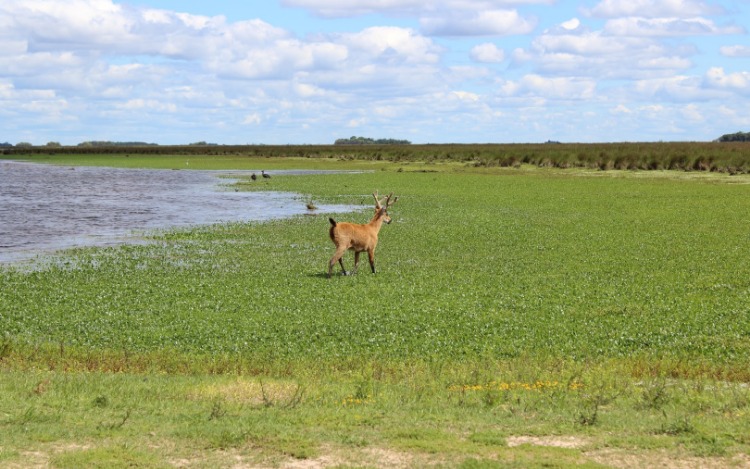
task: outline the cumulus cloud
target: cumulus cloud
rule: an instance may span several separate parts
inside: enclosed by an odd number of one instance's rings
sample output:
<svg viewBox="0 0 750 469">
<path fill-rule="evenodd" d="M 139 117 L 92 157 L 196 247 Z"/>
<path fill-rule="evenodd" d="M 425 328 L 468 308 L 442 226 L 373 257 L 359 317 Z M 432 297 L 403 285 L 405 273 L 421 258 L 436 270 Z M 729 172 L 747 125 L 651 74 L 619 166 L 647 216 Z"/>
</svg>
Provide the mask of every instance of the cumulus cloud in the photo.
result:
<svg viewBox="0 0 750 469">
<path fill-rule="evenodd" d="M 499 63 L 505 60 L 505 55 L 504 50 L 498 47 L 493 43 L 484 43 L 476 46 L 471 49 L 470 54 L 472 60 L 482 63 Z"/>
<path fill-rule="evenodd" d="M 502 8 L 511 8 L 519 5 L 554 4 L 554 0 L 439 0 L 428 2 L 421 0 L 360 0 L 355 2 L 348 0 L 281 0 L 282 4 L 289 7 L 304 8 L 319 16 L 328 17 L 351 17 L 377 13 L 386 15 L 401 16 L 411 16 L 418 17 L 426 15 L 433 15 L 437 12 L 481 11 Z"/>
<path fill-rule="evenodd" d="M 712 67 L 707 72 L 705 78 L 705 83 L 709 88 L 716 89 L 737 91 L 743 94 L 750 94 L 750 72 L 746 72 L 726 73 L 722 67 Z"/>
<path fill-rule="evenodd" d="M 439 59 L 441 49 L 429 39 L 421 36 L 412 30 L 398 27 L 371 27 L 357 33 L 343 34 L 337 35 L 341 42 L 349 47 L 354 51 L 356 56 L 367 61 L 375 59 L 408 63 L 436 63 Z"/>
<path fill-rule="evenodd" d="M 733 26 L 718 27 L 713 21 L 703 18 L 650 18 L 628 17 L 610 20 L 606 24 L 604 30 L 606 34 L 617 36 L 636 36 L 640 37 L 655 36 L 690 36 L 732 34 L 741 34 L 745 32 L 744 28 Z"/>
<path fill-rule="evenodd" d="M 231 22 L 220 16 L 212 17 L 148 8 L 127 7 L 108 0 L 43 1 L 9 0 L 0 4 L 0 103 L 16 127 L 24 124 L 18 114 L 22 111 L 47 115 L 69 112 L 92 129 L 110 119 L 127 119 L 131 122 L 148 121 L 153 113 L 167 115 L 177 130 L 182 126 L 218 129 L 227 121 L 270 129 L 277 125 L 278 139 L 283 138 L 285 126 L 296 125 L 310 129 L 310 122 L 327 121 L 329 126 L 369 100 L 431 92 L 442 87 L 439 62 L 443 50 L 431 40 L 408 28 L 374 27 L 355 32 L 320 34 L 305 39 L 259 19 Z M 140 129 L 147 134 L 159 126 L 155 125 Z"/>
<path fill-rule="evenodd" d="M 242 122 L 243 124 L 248 125 L 257 125 L 261 123 L 262 119 L 259 113 L 254 113 L 246 116 Z"/>
<path fill-rule="evenodd" d="M 677 75 L 677 76 L 665 78 L 657 78 L 635 81 L 633 87 L 634 91 L 644 99 L 676 103 L 690 103 L 707 102 L 713 99 L 726 99 L 726 94 L 720 89 L 711 89 L 711 86 L 706 86 L 708 82 L 712 81 L 710 77 L 702 77 L 686 75 Z"/>
<path fill-rule="evenodd" d="M 548 99 L 578 100 L 583 99 L 589 99 L 594 96 L 596 88 L 596 81 L 584 78 L 562 77 L 546 77 L 535 74 L 529 74 L 516 81 L 508 81 L 501 84 L 501 94 L 508 96 L 533 96 Z"/>
<path fill-rule="evenodd" d="M 523 18 L 516 10 L 491 10 L 466 13 L 449 16 L 429 16 L 420 20 L 421 27 L 426 34 L 437 36 L 500 36 L 526 34 L 530 32 L 535 28 L 536 20 Z"/>
<path fill-rule="evenodd" d="M 674 17 L 681 18 L 688 18 L 705 15 L 724 14 L 724 9 L 718 6 L 695 0 L 603 0 L 586 12 L 593 16 L 603 18 L 635 17 L 646 18 Z"/>
<path fill-rule="evenodd" d="M 350 17 L 377 13 L 392 16 L 405 16 L 418 18 L 423 32 L 428 35 L 437 36 L 477 36 L 525 34 L 533 30 L 536 24 L 536 19 L 522 17 L 514 7 L 520 5 L 543 4 L 552 4 L 555 0 L 446 0 L 431 2 L 412 0 L 367 0 L 355 2 L 339 0 L 285 0 L 281 2 L 287 6 L 307 9 L 317 15 L 325 17 Z"/>
<path fill-rule="evenodd" d="M 750 46 L 740 45 L 734 45 L 730 46 L 724 46 L 720 48 L 721 54 L 727 57 L 750 57 Z"/>
<path fill-rule="evenodd" d="M 539 73 L 595 77 L 599 79 L 647 78 L 658 76 L 671 76 L 692 66 L 691 56 L 697 52 L 690 44 L 667 43 L 651 35 L 626 34 L 621 36 L 612 34 L 606 30 L 592 30 L 586 27 L 576 19 L 567 21 L 545 31 L 532 40 L 529 47 L 514 50 L 512 56 L 513 61 L 518 64 L 533 64 Z"/>
<path fill-rule="evenodd" d="M 303 8 L 318 16 L 349 16 L 376 14 L 367 20 L 373 26 L 339 32 L 324 31 L 302 36 L 264 17 L 230 21 L 226 17 L 197 15 L 111 0 L 5 0 L 0 3 L 0 113 L 7 132 L 34 137 L 24 130 L 46 121 L 49 132 L 71 127 L 80 140 L 94 138 L 98 129 L 111 139 L 181 142 L 196 140 L 237 142 L 237 135 L 256 135 L 246 141 L 288 142 L 289 135 L 306 142 L 333 141 L 347 125 L 357 126 L 361 132 L 435 142 L 459 134 L 464 141 L 516 140 L 536 130 L 556 139 L 558 128 L 573 132 L 582 125 L 605 128 L 604 119 L 626 119 L 636 131 L 644 127 L 640 120 L 681 119 L 685 122 L 719 123 L 717 100 L 724 105 L 721 116 L 732 115 L 732 123 L 747 121 L 743 97 L 750 96 L 748 73 L 726 65 L 727 57 L 749 57 L 750 47 L 726 43 L 720 50 L 725 60 L 708 65 L 694 38 L 742 33 L 744 29 L 712 16 L 723 12 L 697 0 L 622 1 L 602 0 L 589 10 L 572 10 L 556 24 L 540 32 L 529 5 L 554 5 L 554 0 L 446 0 L 431 2 L 412 0 L 284 0 L 284 6 Z M 396 27 L 387 19 L 402 16 Z M 63 140 L 65 136 L 51 135 L 47 140 Z M 582 107 L 567 105 L 572 99 Z M 482 65 L 504 63 L 507 67 Z"/>
<path fill-rule="evenodd" d="M 696 122 L 700 122 L 705 120 L 705 117 L 698 106 L 695 104 L 687 104 L 681 108 L 681 112 L 683 117 L 688 120 Z"/>
</svg>

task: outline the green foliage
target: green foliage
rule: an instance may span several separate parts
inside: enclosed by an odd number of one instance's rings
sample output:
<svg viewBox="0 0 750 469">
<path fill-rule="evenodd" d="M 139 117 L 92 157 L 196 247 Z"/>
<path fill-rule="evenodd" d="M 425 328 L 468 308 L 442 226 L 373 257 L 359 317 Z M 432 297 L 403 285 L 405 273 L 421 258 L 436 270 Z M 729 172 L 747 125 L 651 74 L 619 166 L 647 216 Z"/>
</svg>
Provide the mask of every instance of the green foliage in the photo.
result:
<svg viewBox="0 0 750 469">
<path fill-rule="evenodd" d="M 750 141 L 750 132 L 737 132 L 735 133 L 722 135 L 718 140 L 721 142 L 745 142 Z"/>
<path fill-rule="evenodd" d="M 351 136 L 353 137 L 346 139 L 337 139 L 335 142 L 336 145 L 408 145 L 412 143 L 408 140 L 390 139 L 375 139 L 364 137 Z"/>
<path fill-rule="evenodd" d="M 336 217 L 364 223 L 372 215 L 371 191 L 393 192 L 401 198 L 391 211 L 393 222 L 381 230 L 377 256 L 378 272 L 326 278 L 326 264 L 333 252 L 326 215 L 258 223 L 235 223 L 156 233 L 148 244 L 75 250 L 30 264 L 0 267 L 0 462 L 14 464 L 31 451 L 49 454 L 55 466 L 81 466 L 114 451 L 117 461 L 156 467 L 164 462 L 201 460 L 196 466 L 279 465 L 290 459 L 313 459 L 333 451 L 342 465 L 362 465 L 383 447 L 407 457 L 405 464 L 481 467 L 497 462 L 521 467 L 590 464 L 590 450 L 604 447 L 643 452 L 653 449 L 715 457 L 748 452 L 748 373 L 750 321 L 747 299 L 750 288 L 750 240 L 742 213 L 748 212 L 750 186 L 744 176 L 697 178 L 571 171 L 453 167 L 444 172 L 417 172 L 407 163 L 406 170 L 273 178 L 269 185 L 237 184 L 243 190 L 292 190 L 319 201 L 361 204 L 363 210 Z M 513 435 L 572 435 L 579 442 L 576 448 L 508 447 Z M 72 442 L 90 442 L 86 448 L 68 448 Z M 359 454 L 355 461 L 335 452 Z"/>
<path fill-rule="evenodd" d="M 326 217 L 305 217 L 265 223 L 239 223 L 161 233 L 151 244 L 80 250 L 36 270 L 6 268 L 1 271 L 0 324 L 15 343 L 60 345 L 65 351 L 100 350 L 131 354 L 172 352 L 200 356 L 229 356 L 251 364 L 259 361 L 380 359 L 401 360 L 429 357 L 459 361 L 483 356 L 591 359 L 646 357 L 695 363 L 710 362 L 719 373 L 739 373 L 750 357 L 750 348 L 744 339 L 750 332 L 750 313 L 745 306 L 750 266 L 742 255 L 750 248 L 743 219 L 735 214 L 747 212 L 749 186 L 678 181 L 555 176 L 548 174 L 506 175 L 378 172 L 274 179 L 274 189 L 295 189 L 326 202 L 361 203 L 365 212 L 338 218 L 364 222 L 370 218 L 372 189 L 381 187 L 402 197 L 393 210 L 394 223 L 383 228 L 376 258 L 380 272 L 374 276 L 364 268 L 356 277 L 325 279 L 323 275 L 332 251 Z"/>
<path fill-rule="evenodd" d="M 96 147 L 130 147 L 153 146 L 157 146 L 157 143 L 137 142 L 125 142 L 103 141 L 86 141 L 78 144 L 79 147 L 89 148 Z"/>
</svg>

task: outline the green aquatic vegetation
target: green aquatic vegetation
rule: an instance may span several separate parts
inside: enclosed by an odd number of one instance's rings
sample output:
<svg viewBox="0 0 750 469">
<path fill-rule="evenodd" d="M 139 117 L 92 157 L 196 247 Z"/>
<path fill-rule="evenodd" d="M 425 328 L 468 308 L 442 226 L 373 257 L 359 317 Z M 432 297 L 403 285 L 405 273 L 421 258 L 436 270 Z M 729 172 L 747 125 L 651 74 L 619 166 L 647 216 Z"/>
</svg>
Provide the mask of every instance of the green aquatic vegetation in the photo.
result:
<svg viewBox="0 0 750 469">
<path fill-rule="evenodd" d="M 102 350 L 129 353 L 174 353 L 200 356 L 229 355 L 246 361 L 275 360 L 421 359 L 427 357 L 460 361 L 485 356 L 511 358 L 525 356 L 579 360 L 644 357 L 676 362 L 711 363 L 717 372 L 738 373 L 750 357 L 750 311 L 746 307 L 750 278 L 746 254 L 750 245 L 744 220 L 750 186 L 658 179 L 569 177 L 559 173 L 485 174 L 377 172 L 306 177 L 275 177 L 270 188 L 296 191 L 324 202 L 360 203 L 363 211 L 337 216 L 339 220 L 365 222 L 371 217 L 371 191 L 378 189 L 399 194 L 401 200 L 392 212 L 393 222 L 381 231 L 376 276 L 362 270 L 357 276 L 324 279 L 326 263 L 333 251 L 325 215 L 257 223 L 236 223 L 157 233 L 152 244 L 78 250 L 38 270 L 7 267 L 1 270 L 0 324 L 11 343 L 56 345 L 65 350 Z M 246 182 L 238 187 L 260 190 Z"/>
</svg>

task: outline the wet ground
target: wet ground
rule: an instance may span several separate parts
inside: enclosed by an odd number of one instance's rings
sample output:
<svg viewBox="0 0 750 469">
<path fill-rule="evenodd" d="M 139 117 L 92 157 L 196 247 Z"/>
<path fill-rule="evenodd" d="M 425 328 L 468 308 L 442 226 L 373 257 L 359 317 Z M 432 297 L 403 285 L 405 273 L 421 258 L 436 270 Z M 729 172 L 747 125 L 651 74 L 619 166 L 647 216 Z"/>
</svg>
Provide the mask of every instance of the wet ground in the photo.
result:
<svg viewBox="0 0 750 469">
<path fill-rule="evenodd" d="M 33 258 L 39 254 L 77 246 L 110 245 L 139 241 L 141 235 L 150 230 L 237 221 L 265 220 L 309 213 L 305 203 L 297 194 L 280 192 L 237 192 L 226 187 L 231 181 L 228 176 L 246 175 L 250 172 L 126 169 L 89 167 L 65 167 L 0 160 L 0 264 Z M 320 212 L 350 211 L 360 207 L 317 205 Z M 279 171 L 274 174 L 304 173 L 300 171 Z"/>
</svg>

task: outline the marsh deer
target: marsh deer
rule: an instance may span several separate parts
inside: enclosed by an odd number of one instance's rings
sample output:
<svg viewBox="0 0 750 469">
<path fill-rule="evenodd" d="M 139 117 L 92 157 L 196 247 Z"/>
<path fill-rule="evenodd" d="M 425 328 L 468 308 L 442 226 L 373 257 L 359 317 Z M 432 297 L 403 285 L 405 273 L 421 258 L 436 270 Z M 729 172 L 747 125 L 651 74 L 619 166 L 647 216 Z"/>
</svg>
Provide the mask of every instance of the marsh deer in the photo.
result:
<svg viewBox="0 0 750 469">
<path fill-rule="evenodd" d="M 354 250 L 354 266 L 351 274 L 356 273 L 360 254 L 367 251 L 372 272 L 376 272 L 374 261 L 374 252 L 378 242 L 378 234 L 383 223 L 389 224 L 391 219 L 387 212 L 388 208 L 396 202 L 398 197 L 391 201 L 392 193 L 379 201 L 377 190 L 373 195 L 375 202 L 375 214 L 368 224 L 359 224 L 343 222 L 338 224 L 333 218 L 329 218 L 331 225 L 329 232 L 330 237 L 337 249 L 328 264 L 328 277 L 331 277 L 336 261 L 340 263 L 343 274 L 347 275 L 342 258 L 347 250 Z"/>
</svg>

